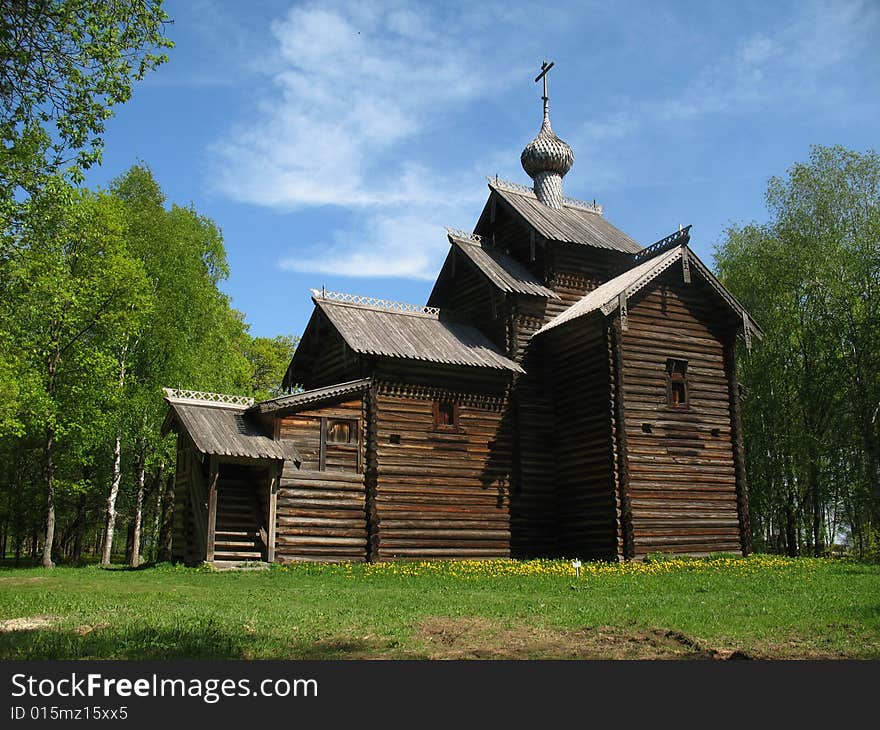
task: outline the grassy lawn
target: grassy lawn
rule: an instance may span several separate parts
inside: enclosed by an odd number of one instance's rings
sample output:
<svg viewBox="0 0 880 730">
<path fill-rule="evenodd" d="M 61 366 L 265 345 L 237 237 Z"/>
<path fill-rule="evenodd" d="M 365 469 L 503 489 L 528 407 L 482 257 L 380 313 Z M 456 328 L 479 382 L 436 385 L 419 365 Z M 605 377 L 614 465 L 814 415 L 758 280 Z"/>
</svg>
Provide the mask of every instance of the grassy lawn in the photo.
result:
<svg viewBox="0 0 880 730">
<path fill-rule="evenodd" d="M 754 556 L 746 559 L 668 560 L 618 565 L 586 564 L 577 580 L 569 563 L 556 561 L 302 565 L 258 571 L 224 572 L 164 566 L 136 570 L 87 568 L 0 569 L 0 659 L 128 658 L 724 658 L 880 658 L 880 566 L 838 561 Z"/>
</svg>

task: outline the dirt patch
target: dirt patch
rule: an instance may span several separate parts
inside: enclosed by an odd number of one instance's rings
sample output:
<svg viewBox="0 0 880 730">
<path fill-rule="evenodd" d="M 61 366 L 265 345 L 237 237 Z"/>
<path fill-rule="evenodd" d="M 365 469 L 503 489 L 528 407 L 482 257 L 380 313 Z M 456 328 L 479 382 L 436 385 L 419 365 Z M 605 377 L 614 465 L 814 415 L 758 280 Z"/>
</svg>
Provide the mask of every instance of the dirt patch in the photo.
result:
<svg viewBox="0 0 880 730">
<path fill-rule="evenodd" d="M 703 645 L 698 641 L 679 632 L 653 628 L 645 630 L 641 629 L 605 626 L 576 629 L 560 629 L 519 624 L 504 626 L 483 618 L 471 617 L 430 617 L 420 623 L 414 637 L 424 648 L 427 658 L 434 659 L 746 659 L 751 657 L 739 650 L 720 651 Z"/>
<path fill-rule="evenodd" d="M 59 616 L 47 615 L 34 616 L 11 619 L 0 621 L 0 633 L 4 633 L 20 631 L 28 631 L 42 629 L 53 628 L 57 622 L 61 620 Z"/>
<path fill-rule="evenodd" d="M 100 623 L 95 625 L 90 625 L 86 624 L 78 626 L 73 629 L 73 632 L 79 636 L 85 636 L 97 630 L 101 630 L 110 626 L 108 623 Z"/>
<path fill-rule="evenodd" d="M 4 586 L 15 585 L 24 585 L 42 582 L 46 581 L 48 577 L 40 576 L 25 577 L 11 576 L 9 577 L 0 577 L 0 581 Z"/>
</svg>

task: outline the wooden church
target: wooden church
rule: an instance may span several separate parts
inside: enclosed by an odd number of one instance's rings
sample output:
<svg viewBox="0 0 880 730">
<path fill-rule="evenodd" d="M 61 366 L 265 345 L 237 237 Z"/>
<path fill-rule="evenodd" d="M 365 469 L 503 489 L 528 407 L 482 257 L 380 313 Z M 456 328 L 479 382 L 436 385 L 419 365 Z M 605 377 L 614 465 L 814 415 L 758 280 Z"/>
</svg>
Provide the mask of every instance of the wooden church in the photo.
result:
<svg viewBox="0 0 880 730">
<path fill-rule="evenodd" d="M 609 222 L 598 205 L 564 197 L 561 183 L 575 160 L 571 148 L 551 130 L 544 65 L 544 123 L 520 156 L 532 187 L 490 178 L 486 203 L 472 233 L 448 231 L 450 249 L 425 307 L 313 289 L 314 310 L 283 380 L 287 395 L 256 403 L 243 397 L 168 389 L 166 430 L 178 433 L 173 553 L 181 561 L 357 561 L 555 556 L 619 560 L 659 551 L 692 554 L 750 551 L 750 533 L 735 354 L 735 340 L 762 336 L 756 323 L 689 247 L 689 226 L 644 248 Z"/>
</svg>

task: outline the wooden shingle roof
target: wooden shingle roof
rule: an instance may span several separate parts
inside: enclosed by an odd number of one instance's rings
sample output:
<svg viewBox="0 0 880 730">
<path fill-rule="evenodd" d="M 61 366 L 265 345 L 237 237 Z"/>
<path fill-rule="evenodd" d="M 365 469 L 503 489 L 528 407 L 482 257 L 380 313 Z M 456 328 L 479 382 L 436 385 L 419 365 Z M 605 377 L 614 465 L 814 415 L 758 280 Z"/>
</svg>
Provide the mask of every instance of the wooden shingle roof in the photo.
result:
<svg viewBox="0 0 880 730">
<path fill-rule="evenodd" d="M 183 398 L 165 397 L 170 407 L 169 416 L 163 429 L 166 433 L 174 422 L 186 432 L 201 453 L 211 455 L 251 459 L 290 460 L 301 462 L 301 457 L 291 442 L 281 443 L 266 435 L 259 424 L 247 417 L 245 406 Z"/>
<path fill-rule="evenodd" d="M 489 339 L 473 326 L 459 321 L 435 309 L 426 307 L 416 312 L 398 305 L 394 308 L 326 298 L 316 289 L 313 301 L 353 351 L 359 353 L 455 365 L 482 367 L 519 372 L 523 372 L 519 365 L 505 356 Z"/>
<path fill-rule="evenodd" d="M 736 314 L 748 323 L 750 331 L 761 337 L 761 330 L 742 306 L 705 265 L 686 245 L 680 245 L 646 260 L 596 288 L 567 309 L 545 324 L 536 332 L 536 336 L 543 334 L 569 321 L 600 311 L 605 315 L 609 315 L 619 307 L 621 297 L 629 298 L 681 259 L 686 255 L 689 267 L 698 272 Z"/>
<path fill-rule="evenodd" d="M 299 392 L 274 398 L 255 404 L 250 410 L 259 414 L 270 413 L 284 409 L 293 409 L 333 400 L 343 396 L 361 392 L 367 389 L 372 382 L 369 378 L 360 379 Z"/>
<path fill-rule="evenodd" d="M 559 299 L 558 295 L 551 289 L 543 285 L 540 279 L 519 262 L 501 251 L 493 248 L 474 236 L 467 237 L 450 232 L 448 236 L 450 243 L 465 255 L 483 275 L 502 291 L 543 297 L 554 299 Z"/>
<path fill-rule="evenodd" d="M 599 207 L 563 198 L 562 209 L 552 208 L 540 202 L 530 189 L 490 178 L 489 187 L 544 238 L 565 243 L 579 244 L 628 253 L 638 253 L 642 248 L 639 244 L 604 218 Z"/>
</svg>

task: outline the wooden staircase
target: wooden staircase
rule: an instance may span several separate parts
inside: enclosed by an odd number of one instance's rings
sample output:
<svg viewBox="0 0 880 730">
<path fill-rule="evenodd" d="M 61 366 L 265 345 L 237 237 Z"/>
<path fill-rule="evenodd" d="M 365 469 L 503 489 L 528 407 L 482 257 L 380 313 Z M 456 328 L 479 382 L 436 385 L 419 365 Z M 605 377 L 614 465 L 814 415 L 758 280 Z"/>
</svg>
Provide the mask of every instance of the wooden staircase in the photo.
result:
<svg viewBox="0 0 880 730">
<path fill-rule="evenodd" d="M 254 561 L 265 561 L 265 548 L 261 532 L 262 521 L 257 500 L 252 487 L 243 483 L 221 480 L 218 488 L 214 559 L 215 563 Z"/>
</svg>

